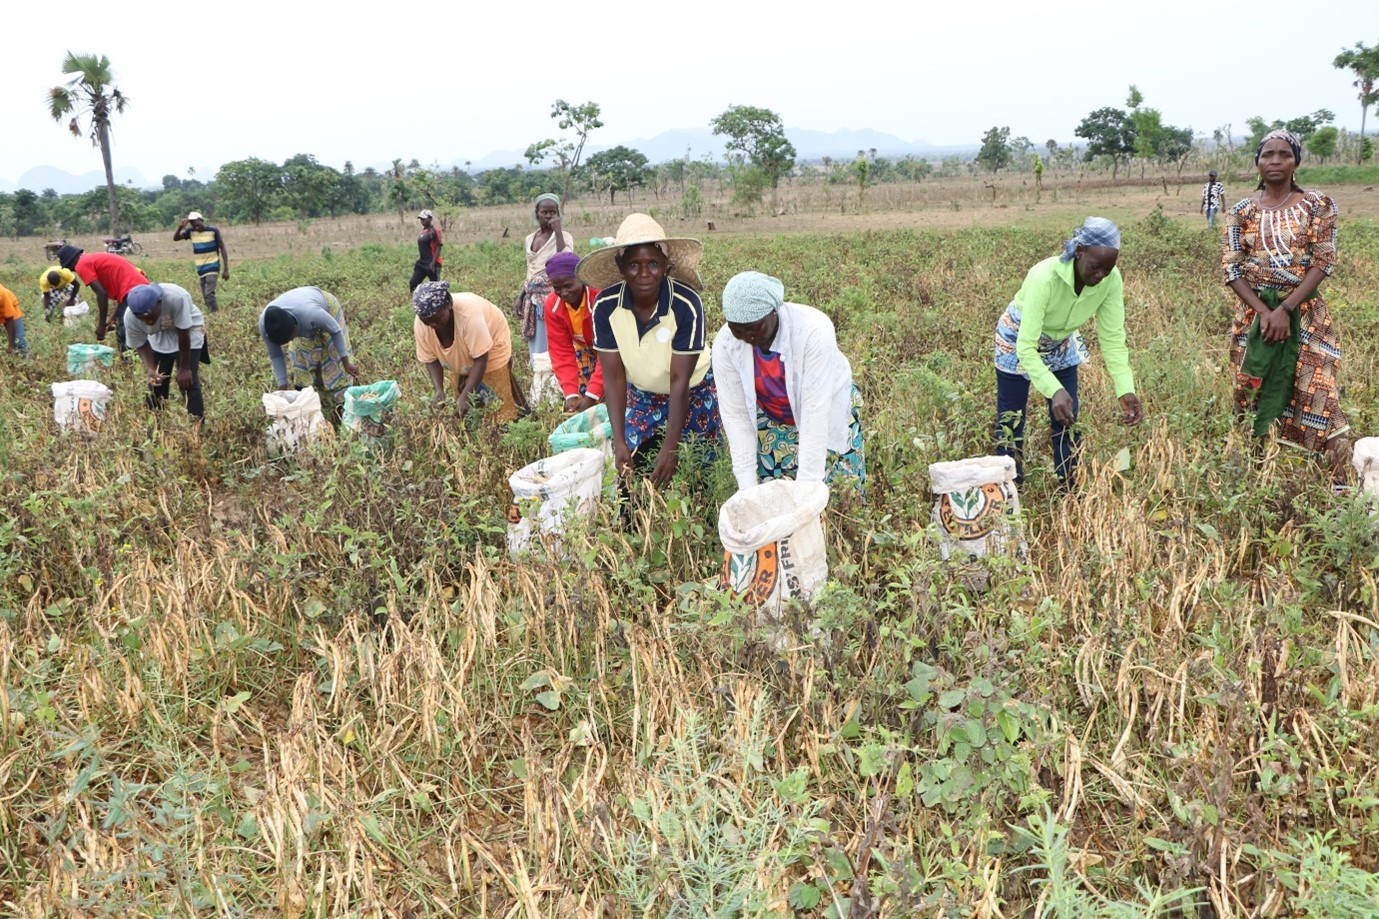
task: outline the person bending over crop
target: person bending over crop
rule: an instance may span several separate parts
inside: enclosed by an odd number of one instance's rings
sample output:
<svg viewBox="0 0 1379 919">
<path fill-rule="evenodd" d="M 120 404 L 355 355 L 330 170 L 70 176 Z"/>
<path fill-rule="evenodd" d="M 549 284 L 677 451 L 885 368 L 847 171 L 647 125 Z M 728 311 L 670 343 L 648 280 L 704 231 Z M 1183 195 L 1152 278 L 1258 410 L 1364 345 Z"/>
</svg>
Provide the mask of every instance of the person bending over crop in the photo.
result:
<svg viewBox="0 0 1379 919">
<path fill-rule="evenodd" d="M 130 349 L 139 353 L 150 390 L 146 399 L 151 410 L 161 408 L 168 398 L 172 368 L 176 366 L 176 382 L 184 397 L 188 414 L 199 420 L 204 417 L 204 406 L 199 374 L 199 363 L 210 363 L 205 348 L 205 327 L 203 314 L 195 305 L 189 292 L 177 285 L 166 283 L 148 283 L 134 288 L 128 293 L 124 318 L 125 338 Z"/>
<path fill-rule="evenodd" d="M 1022 483 L 1025 412 L 1031 383 L 1048 400 L 1055 470 L 1064 488 L 1073 486 L 1081 438 L 1073 428 L 1078 416 L 1078 368 L 1090 355 L 1077 329 L 1094 316 L 1099 344 L 1122 411 L 1121 423 L 1134 426 L 1143 420 L 1143 409 L 1135 392 L 1126 343 L 1122 277 L 1117 266 L 1121 234 L 1114 222 L 1090 216 L 1066 243 L 1062 254 L 1043 260 L 1031 268 L 1018 292 L 998 321 L 995 333 L 995 366 L 997 390 L 996 454 L 1015 458 L 1018 483 Z"/>
<path fill-rule="evenodd" d="M 603 397 L 603 376 L 593 345 L 592 305 L 601 291 L 589 287 L 575 277 L 580 258 L 567 249 L 548 259 L 546 270 L 553 290 L 545 299 L 543 309 L 546 318 L 547 338 L 553 372 L 564 396 L 564 409 L 571 413 L 582 411 L 598 403 Z"/>
<path fill-rule="evenodd" d="M 1302 189 L 1292 180 L 1302 154 L 1299 139 L 1284 129 L 1265 135 L 1254 153 L 1260 179 L 1256 193 L 1233 206 L 1227 213 L 1221 263 L 1225 282 L 1239 299 L 1231 334 L 1230 360 L 1236 374 L 1234 397 L 1237 414 L 1255 408 L 1255 434 L 1263 436 L 1273 426 L 1282 440 L 1326 455 L 1336 487 L 1346 487 L 1351 448 L 1348 419 L 1339 402 L 1338 375 L 1342 354 L 1330 310 L 1317 288 L 1331 272 L 1336 257 L 1337 205 L 1328 195 Z"/>
<path fill-rule="evenodd" d="M 678 466 L 678 447 L 684 437 L 694 435 L 716 442 L 720 423 L 709 350 L 705 347 L 705 315 L 697 290 L 702 287 L 696 269 L 703 249 L 698 239 L 670 238 L 650 215 L 633 213 L 623 221 L 611 246 L 591 253 L 580 262 L 577 275 L 585 284 L 602 290 L 593 305 L 594 346 L 602 366 L 617 469 L 625 473 L 634 467 L 649 471 L 652 482 L 660 487 L 669 483 Z"/>
<path fill-rule="evenodd" d="M 26 338 L 22 312 L 17 295 L 0 284 L 0 322 L 4 327 L 8 341 L 7 346 L 8 353 L 28 354 L 28 346 Z"/>
<path fill-rule="evenodd" d="M 90 288 L 97 300 L 98 315 L 96 338 L 103 341 L 110 326 L 109 301 L 114 300 L 117 305 L 113 320 L 120 351 L 128 350 L 124 339 L 125 327 L 122 321 L 126 297 L 133 288 L 150 282 L 143 271 L 123 257 L 106 252 L 87 254 L 82 249 L 65 244 L 57 251 L 60 267 L 74 271 L 77 277 Z"/>
<path fill-rule="evenodd" d="M 784 301 L 784 283 L 764 273 L 749 271 L 734 276 L 724 288 L 721 302 L 726 322 L 712 342 L 712 364 L 724 432 L 728 442 L 734 474 L 740 490 L 775 478 L 849 484 L 861 493 L 865 482 L 865 455 L 859 411 L 861 402 L 849 362 L 837 346 L 832 320 L 814 307 Z"/>
<path fill-rule="evenodd" d="M 497 405 L 491 416 L 500 423 L 516 420 L 527 407 L 522 391 L 513 373 L 511 331 L 501 310 L 483 297 L 467 292 L 450 293 L 448 281 L 434 281 L 420 284 L 413 293 L 412 300 L 416 316 L 413 327 L 417 359 L 426 369 L 433 386 L 433 400 L 437 405 L 445 403 L 444 370 L 449 368 L 454 378 L 456 413 L 462 419 L 473 406 Z"/>
<path fill-rule="evenodd" d="M 321 390 L 330 392 L 338 409 L 343 403 L 346 390 L 359 375 L 359 370 L 352 360 L 347 339 L 345 314 L 336 296 L 315 287 L 300 287 L 285 292 L 265 307 L 259 318 L 258 327 L 270 359 L 278 389 L 289 387 L 289 364 L 293 372 L 303 374 Z"/>
<path fill-rule="evenodd" d="M 75 272 L 58 266 L 52 266 L 40 272 L 39 283 L 46 320 L 52 322 L 59 307 L 75 305 L 79 283 Z"/>
</svg>

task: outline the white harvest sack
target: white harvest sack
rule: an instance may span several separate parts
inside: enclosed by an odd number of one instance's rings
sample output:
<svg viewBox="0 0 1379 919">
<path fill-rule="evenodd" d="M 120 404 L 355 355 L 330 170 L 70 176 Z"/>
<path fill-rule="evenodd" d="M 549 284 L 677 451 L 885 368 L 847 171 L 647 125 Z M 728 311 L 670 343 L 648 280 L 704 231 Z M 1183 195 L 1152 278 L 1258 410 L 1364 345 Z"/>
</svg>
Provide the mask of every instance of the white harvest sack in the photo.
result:
<svg viewBox="0 0 1379 919">
<path fill-rule="evenodd" d="M 270 454 L 288 453 L 296 450 L 301 443 L 318 438 L 327 424 L 322 412 L 319 395 L 313 388 L 308 387 L 298 391 L 284 390 L 267 393 L 261 399 L 270 422 L 267 432 L 267 446 Z"/>
<path fill-rule="evenodd" d="M 75 327 L 89 312 L 89 306 L 83 301 L 70 306 L 63 307 L 63 323 L 65 327 Z"/>
<path fill-rule="evenodd" d="M 719 533 L 725 554 L 720 580 L 722 588 L 772 613 L 778 613 L 786 601 L 797 598 L 807 600 L 826 583 L 828 573 L 825 543 L 821 521 L 829 496 L 828 486 L 820 482 L 801 482 L 783 479 L 770 481 L 739 491 L 719 509 Z"/>
<path fill-rule="evenodd" d="M 60 429 L 94 433 L 98 431 L 105 417 L 107 406 L 112 395 L 111 390 L 100 382 L 91 380 L 75 380 L 51 384 L 54 418 Z"/>
<path fill-rule="evenodd" d="M 1353 445 L 1352 463 L 1356 471 L 1361 491 L 1373 501 L 1379 502 L 1379 437 L 1365 437 L 1357 440 Z"/>
<path fill-rule="evenodd" d="M 530 358 L 533 375 L 528 400 L 532 406 L 563 401 L 563 396 L 559 383 L 554 374 L 549 352 L 531 353 Z"/>
<path fill-rule="evenodd" d="M 1013 551 L 1023 553 L 1024 547 L 1018 522 L 1019 498 L 1015 481 L 1016 471 L 1014 460 L 1006 456 L 986 456 L 930 464 L 929 471 L 934 499 L 932 518 L 941 535 L 940 555 L 946 560 L 955 552 L 971 557 Z"/>
<path fill-rule="evenodd" d="M 514 496 L 509 512 L 508 545 L 510 554 L 516 556 L 531 548 L 538 535 L 557 537 L 563 532 L 567 520 L 590 514 L 602 489 L 605 465 L 604 451 L 590 448 L 576 448 L 532 463 L 512 475 L 508 480 Z"/>
</svg>

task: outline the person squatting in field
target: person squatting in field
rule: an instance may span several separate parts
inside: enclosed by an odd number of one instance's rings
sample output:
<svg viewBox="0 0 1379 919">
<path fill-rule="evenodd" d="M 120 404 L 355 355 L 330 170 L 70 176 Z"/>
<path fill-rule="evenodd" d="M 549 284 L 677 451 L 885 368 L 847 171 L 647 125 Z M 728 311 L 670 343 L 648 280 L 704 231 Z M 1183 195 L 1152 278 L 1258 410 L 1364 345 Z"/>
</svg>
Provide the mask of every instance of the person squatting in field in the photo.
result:
<svg viewBox="0 0 1379 919">
<path fill-rule="evenodd" d="M 77 297 L 78 280 L 74 271 L 57 266 L 51 266 L 41 272 L 39 278 L 39 287 L 44 308 L 45 318 L 49 323 L 53 321 L 59 308 L 74 305 Z"/>
<path fill-rule="evenodd" d="M 1348 419 L 1339 402 L 1338 375 L 1342 354 L 1331 312 L 1318 290 L 1335 263 L 1338 208 L 1328 195 L 1300 188 L 1292 178 L 1302 156 L 1299 140 L 1287 130 L 1274 130 L 1261 140 L 1254 155 L 1260 178 L 1256 193 L 1233 206 L 1227 214 L 1221 261 L 1225 283 L 1239 299 L 1231 333 L 1230 361 L 1235 372 L 1234 402 L 1237 415 L 1255 409 L 1254 433 L 1263 437 L 1272 426 L 1281 440 L 1326 455 L 1335 485 L 1341 489 L 1347 484 L 1351 448 Z"/>
<path fill-rule="evenodd" d="M 1073 486 L 1081 438 L 1074 428 L 1078 415 L 1078 368 L 1090 355 L 1077 329 L 1095 315 L 1099 345 L 1122 410 L 1121 423 L 1134 426 L 1143 420 L 1143 409 L 1136 394 L 1126 342 L 1122 276 L 1117 267 L 1121 234 L 1114 222 L 1090 216 L 1064 245 L 1063 253 L 1035 264 L 996 325 L 994 356 L 997 389 L 996 454 L 1012 456 L 1017 466 L 1016 483 L 1023 483 L 1024 430 L 1030 383 L 1048 400 L 1055 471 L 1063 488 Z"/>
<path fill-rule="evenodd" d="M 750 271 L 735 275 L 725 286 L 721 300 L 726 323 L 717 333 L 712 344 L 712 364 L 721 417 L 739 490 L 777 478 L 850 485 L 861 495 L 865 484 L 865 457 L 860 415 L 861 398 L 848 360 L 838 348 L 833 323 L 824 313 L 810 306 L 785 301 L 783 282 L 762 272 Z"/>
<path fill-rule="evenodd" d="M 594 345 L 604 376 L 616 467 L 624 474 L 635 468 L 650 472 L 650 480 L 659 487 L 668 484 L 677 469 L 679 443 L 691 435 L 716 443 L 720 424 L 710 353 L 706 347 L 704 308 L 696 290 L 702 287 L 696 268 L 703 254 L 699 240 L 669 237 L 650 215 L 635 213 L 624 219 L 611 246 L 589 254 L 578 264 L 578 279 L 601 291 L 593 306 Z"/>
<path fill-rule="evenodd" d="M 554 255 L 547 261 L 546 270 L 552 289 L 543 304 L 552 371 L 562 391 L 565 412 L 572 413 L 583 411 L 602 401 L 604 389 L 602 372 L 593 344 L 594 338 L 591 306 L 601 292 L 584 284 L 575 277 L 580 259 L 573 251 L 565 250 Z"/>
<path fill-rule="evenodd" d="M 449 369 L 453 376 L 457 416 L 462 420 L 473 406 L 494 407 L 488 414 L 497 422 L 515 421 L 527 408 L 523 393 L 513 373 L 511 331 L 501 309 L 475 293 L 463 292 L 451 293 L 447 281 L 433 281 L 420 284 L 412 294 L 415 316 L 413 329 L 417 360 L 424 366 L 433 385 L 433 403 L 442 404 L 446 401 L 444 370 Z"/>
<path fill-rule="evenodd" d="M 58 251 L 58 259 L 61 267 L 75 272 L 76 276 L 92 291 L 97 300 L 98 316 L 96 331 L 97 339 L 103 341 L 112 321 L 109 315 L 109 301 L 114 300 L 117 305 L 113 320 L 120 351 L 128 350 L 125 338 L 125 327 L 122 321 L 128 292 L 136 287 L 150 282 L 142 270 L 123 257 L 106 252 L 87 254 L 80 248 L 65 244 Z"/>
<path fill-rule="evenodd" d="M 215 313 L 218 309 L 216 291 L 219 280 L 230 281 L 230 268 L 228 262 L 228 253 L 219 228 L 205 224 L 203 215 L 197 211 L 192 211 L 179 224 L 173 235 L 173 241 L 188 240 L 192 242 L 194 262 L 203 298 L 207 311 Z"/>
<path fill-rule="evenodd" d="M 200 421 L 204 416 L 204 405 L 198 364 L 209 362 L 206 346 L 204 316 L 195 305 L 189 292 L 177 285 L 168 283 L 148 283 L 131 289 L 127 297 L 127 308 L 123 319 L 128 347 L 139 354 L 149 387 L 147 402 L 151 409 L 160 409 L 169 396 L 170 373 L 176 365 L 176 382 L 183 395 L 188 414 Z"/>
<path fill-rule="evenodd" d="M 305 375 L 308 384 L 330 393 L 337 408 L 343 405 L 346 390 L 359 375 L 359 370 L 351 358 L 343 309 L 335 296 L 316 287 L 306 286 L 287 291 L 268 304 L 259 316 L 258 327 L 268 353 L 278 389 L 289 387 L 289 364 L 292 372 Z"/>
<path fill-rule="evenodd" d="M 5 327 L 8 353 L 28 354 L 28 347 L 23 319 L 23 315 L 17 295 L 0 284 L 0 323 Z"/>
</svg>

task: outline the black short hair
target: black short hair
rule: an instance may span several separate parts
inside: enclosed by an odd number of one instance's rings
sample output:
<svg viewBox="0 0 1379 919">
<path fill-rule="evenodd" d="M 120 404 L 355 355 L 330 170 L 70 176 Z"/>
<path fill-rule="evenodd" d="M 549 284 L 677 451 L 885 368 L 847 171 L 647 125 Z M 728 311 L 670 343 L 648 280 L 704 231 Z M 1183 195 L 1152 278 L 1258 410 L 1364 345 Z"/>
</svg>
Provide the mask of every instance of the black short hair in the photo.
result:
<svg viewBox="0 0 1379 919">
<path fill-rule="evenodd" d="M 294 316 L 286 310 L 276 306 L 268 306 L 265 311 L 263 317 L 264 332 L 269 341 L 280 346 L 286 344 L 293 339 L 296 333 L 298 323 Z"/>
</svg>

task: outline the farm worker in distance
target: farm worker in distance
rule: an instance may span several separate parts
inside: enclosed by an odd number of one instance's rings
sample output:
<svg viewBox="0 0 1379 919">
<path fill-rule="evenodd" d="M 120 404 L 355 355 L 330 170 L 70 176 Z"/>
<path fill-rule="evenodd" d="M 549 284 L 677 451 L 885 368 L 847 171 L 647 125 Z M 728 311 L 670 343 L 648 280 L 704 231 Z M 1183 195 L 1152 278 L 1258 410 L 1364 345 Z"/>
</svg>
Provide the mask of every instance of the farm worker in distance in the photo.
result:
<svg viewBox="0 0 1379 919">
<path fill-rule="evenodd" d="M 565 250 L 554 255 L 547 261 L 546 272 L 553 290 L 546 298 L 543 305 L 552 370 L 564 396 L 564 410 L 569 413 L 581 412 L 602 401 L 604 389 L 602 372 L 593 345 L 594 338 L 591 306 L 601 291 L 589 287 L 575 277 L 580 258 L 571 251 Z"/>
<path fill-rule="evenodd" d="M 7 352 L 28 355 L 28 346 L 26 338 L 22 312 L 17 295 L 0 284 L 0 321 L 4 326 L 8 341 Z"/>
<path fill-rule="evenodd" d="M 522 321 L 521 335 L 527 344 L 534 370 L 538 370 L 545 359 L 536 357 L 548 353 L 547 332 L 543 305 L 552 290 L 546 270 L 548 259 L 559 252 L 573 251 L 574 243 L 573 237 L 563 229 L 561 203 L 558 195 L 547 193 L 536 197 L 534 207 L 534 218 L 538 229 L 526 237 L 524 245 L 527 269 L 524 286 L 517 302 L 517 315 Z M 534 390 L 533 399 L 539 400 L 542 394 Z M 533 382 L 540 383 L 539 377 Z"/>
<path fill-rule="evenodd" d="M 59 306 L 74 305 L 76 301 L 78 282 L 75 272 L 58 266 L 51 266 L 42 271 L 39 276 L 39 286 L 43 302 L 46 321 L 52 322 Z"/>
<path fill-rule="evenodd" d="M 343 310 L 336 296 L 315 287 L 298 287 L 286 292 L 268 304 L 259 317 L 258 328 L 270 358 L 278 389 L 286 389 L 289 384 L 288 370 L 309 375 L 308 379 L 319 389 L 330 393 L 338 409 L 343 406 L 346 390 L 359 375 L 359 369 L 351 359 Z"/>
<path fill-rule="evenodd" d="M 578 265 L 578 279 L 601 291 L 593 306 L 594 344 L 603 371 L 616 465 L 620 472 L 648 471 L 655 486 L 666 486 L 678 468 L 678 446 L 687 435 L 717 442 L 720 422 L 710 354 L 706 346 L 704 309 L 697 291 L 702 286 L 696 268 L 702 257 L 702 244 L 694 238 L 671 238 L 650 215 L 635 213 L 625 218 L 610 246 L 587 255 Z"/>
<path fill-rule="evenodd" d="M 1216 214 L 1222 209 L 1224 201 L 1224 186 L 1218 179 L 1218 174 L 1216 170 L 1211 170 L 1208 175 L 1208 179 L 1203 188 L 1202 203 L 1200 212 L 1206 215 L 1207 227 L 1214 228 Z"/>
<path fill-rule="evenodd" d="M 834 484 L 845 482 L 861 493 L 865 483 L 865 455 L 859 411 L 861 402 L 849 362 L 837 346 L 834 326 L 828 316 L 813 307 L 785 301 L 783 282 L 762 272 L 750 271 L 735 275 L 724 288 L 721 305 L 727 321 L 712 341 L 712 364 L 721 417 L 739 490 L 778 478 Z"/>
<path fill-rule="evenodd" d="M 1254 434 L 1264 436 L 1272 426 L 1281 440 L 1327 455 L 1335 487 L 1342 490 L 1349 480 L 1350 440 L 1348 419 L 1340 404 L 1337 378 L 1342 354 L 1330 310 L 1317 290 L 1335 263 L 1338 208 L 1328 195 L 1300 188 L 1292 178 L 1302 156 L 1298 138 L 1283 129 L 1268 133 L 1256 148 L 1255 161 L 1261 178 L 1257 193 L 1235 204 L 1227 213 L 1222 255 L 1223 279 L 1239 299 L 1231 333 L 1230 360 L 1236 374 L 1234 398 L 1237 415 L 1256 408 Z"/>
<path fill-rule="evenodd" d="M 1077 329 L 1095 315 L 1099 344 L 1122 411 L 1121 423 L 1135 426 L 1143 420 L 1143 409 L 1134 389 L 1134 380 L 1128 359 L 1124 319 L 1123 280 L 1117 265 L 1121 234 L 1114 222 L 1090 216 L 1066 243 L 1062 254 L 1043 260 L 1031 268 L 1017 294 L 998 321 L 995 333 L 995 366 L 997 386 L 996 454 L 1015 458 L 1018 483 L 1022 483 L 1025 411 L 1031 382 L 1048 401 L 1055 468 L 1062 488 L 1073 486 L 1081 437 L 1073 429 L 1078 413 L 1078 368 L 1090 355 Z"/>
<path fill-rule="evenodd" d="M 188 414 L 200 421 L 205 414 L 198 365 L 209 361 L 205 347 L 205 329 L 203 313 L 194 305 L 191 295 L 178 285 L 167 283 L 148 283 L 129 291 L 125 316 L 126 338 L 130 348 L 138 352 L 149 384 L 147 403 L 151 409 L 160 409 L 169 396 L 170 373 L 175 364 L 177 385 L 183 394 Z"/>
<path fill-rule="evenodd" d="M 58 251 L 58 259 L 61 267 L 74 271 L 78 278 L 92 290 L 97 300 L 98 314 L 96 338 L 103 341 L 110 326 L 109 301 L 115 300 L 117 307 L 113 320 L 120 351 L 128 350 L 125 340 L 125 328 L 122 321 L 126 297 L 133 288 L 150 282 L 143 271 L 123 257 L 105 252 L 89 254 L 74 246 L 64 245 Z"/>
<path fill-rule="evenodd" d="M 218 309 L 216 291 L 218 280 L 222 277 L 227 282 L 230 278 L 230 270 L 228 262 L 228 253 L 218 227 L 206 225 L 202 213 L 193 210 L 179 224 L 173 235 L 173 241 L 191 240 L 192 244 L 194 261 L 204 302 L 208 311 L 215 313 Z"/>
<path fill-rule="evenodd" d="M 439 281 L 442 264 L 440 253 L 443 246 L 441 230 L 433 225 L 434 216 L 432 210 L 424 209 L 416 216 L 421 225 L 421 232 L 417 238 L 419 256 L 415 263 L 409 283 L 409 292 L 414 291 L 424 280 Z"/>
<path fill-rule="evenodd" d="M 515 421 L 527 407 L 522 391 L 513 374 L 511 331 L 501 310 L 483 297 L 467 292 L 451 293 L 447 281 L 421 283 L 413 293 L 412 300 L 416 315 L 413 327 L 417 359 L 426 369 L 433 386 L 433 403 L 445 403 L 444 369 L 449 369 L 454 378 L 457 417 L 462 419 L 472 407 L 498 403 L 491 415 L 497 422 Z"/>
</svg>

